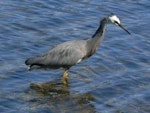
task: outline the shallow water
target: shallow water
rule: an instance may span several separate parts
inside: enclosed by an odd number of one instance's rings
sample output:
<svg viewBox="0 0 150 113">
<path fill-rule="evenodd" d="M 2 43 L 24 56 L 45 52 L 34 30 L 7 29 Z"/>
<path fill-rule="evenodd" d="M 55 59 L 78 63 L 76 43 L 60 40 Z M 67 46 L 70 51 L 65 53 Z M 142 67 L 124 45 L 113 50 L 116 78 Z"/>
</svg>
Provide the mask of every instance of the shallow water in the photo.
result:
<svg viewBox="0 0 150 113">
<path fill-rule="evenodd" d="M 23 113 L 68 113 L 72 112 L 79 113 L 150 113 L 150 56 L 150 37 L 149 30 L 150 26 L 149 21 L 150 16 L 149 9 L 150 5 L 148 0 L 126 1 L 113 1 L 83 0 L 85 1 L 73 0 L 69 1 L 65 0 L 50 1 L 50 0 L 45 1 L 35 0 L 37 1 L 23 0 L 22 1 L 16 0 L 4 0 L 0 2 L 0 55 L 0 113 L 17 113 L 15 112 Z M 69 85 L 65 86 L 59 83 L 63 70 L 59 69 L 60 70 L 38 70 L 28 71 L 24 63 L 27 58 L 33 56 L 38 55 L 48 50 L 55 45 L 66 41 L 78 39 L 87 39 L 91 37 L 96 30 L 99 24 L 99 20 L 113 12 L 119 16 L 123 25 L 133 34 L 130 35 L 114 25 L 108 25 L 107 31 L 105 35 L 105 38 L 97 52 L 90 58 L 71 68 L 69 72 L 70 76 L 69 81 Z"/>
</svg>

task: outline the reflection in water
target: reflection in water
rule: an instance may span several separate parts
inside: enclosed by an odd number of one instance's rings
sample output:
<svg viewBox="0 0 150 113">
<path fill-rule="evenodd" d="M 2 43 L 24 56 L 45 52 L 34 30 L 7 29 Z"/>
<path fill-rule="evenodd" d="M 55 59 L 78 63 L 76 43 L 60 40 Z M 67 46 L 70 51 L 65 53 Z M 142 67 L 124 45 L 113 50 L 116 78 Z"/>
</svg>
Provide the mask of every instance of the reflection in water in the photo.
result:
<svg viewBox="0 0 150 113">
<path fill-rule="evenodd" d="M 93 105 L 89 102 L 92 101 L 94 101 L 94 99 L 90 93 L 82 94 L 71 94 L 69 90 L 69 86 L 67 85 L 63 85 L 62 83 L 48 82 L 47 83 L 35 84 L 30 84 L 30 88 L 31 88 L 28 93 L 32 93 L 30 94 L 34 97 L 29 100 L 30 106 L 30 112 L 38 112 L 42 111 L 49 112 L 57 112 L 61 113 L 62 112 L 64 113 L 69 112 L 69 113 L 73 111 L 75 113 L 95 113 L 95 109 Z"/>
</svg>

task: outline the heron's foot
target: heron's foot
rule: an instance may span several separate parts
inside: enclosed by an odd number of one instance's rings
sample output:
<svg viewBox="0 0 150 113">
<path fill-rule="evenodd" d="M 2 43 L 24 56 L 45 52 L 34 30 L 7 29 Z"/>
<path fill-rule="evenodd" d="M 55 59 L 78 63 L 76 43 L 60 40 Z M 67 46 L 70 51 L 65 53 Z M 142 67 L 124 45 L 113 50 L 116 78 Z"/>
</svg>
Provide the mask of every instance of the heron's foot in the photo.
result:
<svg viewBox="0 0 150 113">
<path fill-rule="evenodd" d="M 69 79 L 68 74 L 68 70 L 66 70 L 63 75 L 62 79 L 62 83 L 65 85 L 69 84 L 68 83 L 68 77 Z"/>
</svg>

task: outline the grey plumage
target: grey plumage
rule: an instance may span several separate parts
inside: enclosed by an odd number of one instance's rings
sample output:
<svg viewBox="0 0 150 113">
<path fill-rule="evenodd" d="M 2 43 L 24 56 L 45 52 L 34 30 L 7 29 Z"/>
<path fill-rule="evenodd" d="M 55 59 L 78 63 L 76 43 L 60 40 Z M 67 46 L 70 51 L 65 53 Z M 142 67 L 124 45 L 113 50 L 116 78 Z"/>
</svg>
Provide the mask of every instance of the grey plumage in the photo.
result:
<svg viewBox="0 0 150 113">
<path fill-rule="evenodd" d="M 64 74 L 65 78 L 68 74 L 67 73 L 70 67 L 89 57 L 94 54 L 98 47 L 102 41 L 103 40 L 106 27 L 109 22 L 113 23 L 118 26 L 125 30 L 126 32 L 130 34 L 120 23 L 120 22 L 119 18 L 115 15 L 110 16 L 106 17 L 105 18 L 101 20 L 100 25 L 94 35 L 90 39 L 86 40 L 77 40 L 65 42 L 61 44 L 57 45 L 46 53 L 45 53 L 42 55 L 30 58 L 25 61 L 25 64 L 31 66 L 29 67 L 36 66 L 52 68 L 58 68 L 62 67 L 66 70 Z"/>
<path fill-rule="evenodd" d="M 40 56 L 35 57 L 31 58 L 30 58 L 25 62 L 27 65 L 31 65 L 31 68 L 33 65 L 46 66 L 52 68 L 59 68 L 61 67 L 68 68 L 77 63 L 79 59 L 84 59 L 84 55 L 85 57 L 87 53 L 86 49 L 87 41 L 85 40 L 73 40 L 75 41 L 71 41 L 65 42 L 56 46 L 46 53 Z"/>
<path fill-rule="evenodd" d="M 105 31 L 107 20 L 108 22 L 107 18 L 104 18 L 101 22 L 101 24 L 94 35 L 93 35 L 91 39 L 85 40 L 76 40 L 65 42 L 61 44 L 57 45 L 49 51 L 46 53 L 42 55 L 27 59 L 25 62 L 26 65 L 30 65 L 30 67 L 37 65 L 42 67 L 57 68 L 63 67 L 64 68 L 70 68 L 71 66 L 76 64 L 80 60 L 82 60 L 89 57 L 93 54 L 94 54 L 97 48 L 102 40 L 104 36 L 103 36 Z"/>
</svg>

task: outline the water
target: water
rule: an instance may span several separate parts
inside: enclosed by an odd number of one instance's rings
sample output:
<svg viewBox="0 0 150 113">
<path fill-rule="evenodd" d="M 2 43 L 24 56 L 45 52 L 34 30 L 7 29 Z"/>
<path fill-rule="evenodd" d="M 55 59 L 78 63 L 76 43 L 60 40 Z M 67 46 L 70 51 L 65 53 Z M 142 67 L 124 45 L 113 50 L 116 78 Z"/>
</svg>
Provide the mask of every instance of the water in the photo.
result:
<svg viewBox="0 0 150 113">
<path fill-rule="evenodd" d="M 34 0 L 4 0 L 0 2 L 0 58 L 0 113 L 17 113 L 15 112 L 23 113 L 72 113 L 70 112 L 80 113 L 150 113 L 150 51 L 149 53 L 150 46 L 150 37 L 149 30 L 150 26 L 149 22 L 150 16 L 149 9 L 150 5 L 148 0 L 126 1 L 122 1 L 118 0 L 115 2 L 111 0 L 108 1 L 88 0 L 81 1 L 77 0 L 59 0 L 55 1 L 47 0 L 48 1 Z M 112 12 L 119 16 L 123 25 L 133 34 L 129 35 L 121 29 L 113 25 L 108 25 L 107 31 L 105 35 L 105 38 L 97 52 L 90 58 L 75 66 L 70 69 L 69 86 L 64 86 L 59 83 L 63 70 L 38 70 L 28 71 L 24 63 L 25 60 L 29 57 L 37 55 L 48 50 L 55 45 L 67 41 L 77 39 L 87 39 L 91 37 L 99 25 L 99 20 L 111 13 Z"/>
</svg>

